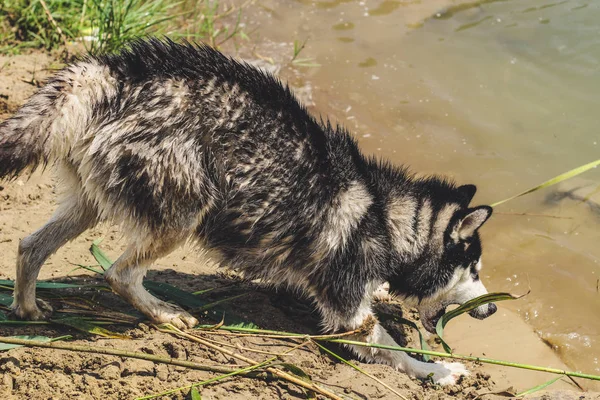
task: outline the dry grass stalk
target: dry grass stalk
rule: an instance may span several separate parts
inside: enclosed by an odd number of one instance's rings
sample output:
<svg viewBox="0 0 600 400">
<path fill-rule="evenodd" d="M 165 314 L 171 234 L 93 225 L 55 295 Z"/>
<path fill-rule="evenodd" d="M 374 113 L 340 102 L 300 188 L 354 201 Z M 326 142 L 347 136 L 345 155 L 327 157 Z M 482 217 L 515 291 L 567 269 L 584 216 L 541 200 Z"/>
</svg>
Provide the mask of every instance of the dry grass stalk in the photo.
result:
<svg viewBox="0 0 600 400">
<path fill-rule="evenodd" d="M 171 325 L 165 324 L 167 325 L 160 325 L 164 328 L 158 327 L 157 329 L 162 332 L 173 334 L 201 344 L 212 349 L 216 350 L 245 362 L 251 365 L 261 364 L 257 361 L 234 352 L 215 345 L 199 337 L 182 331 Z M 307 390 L 320 394 L 332 400 L 343 400 L 341 397 L 311 382 L 307 382 L 281 370 L 273 367 L 268 367 L 264 370 L 280 378 L 288 381 L 302 387 Z"/>
</svg>

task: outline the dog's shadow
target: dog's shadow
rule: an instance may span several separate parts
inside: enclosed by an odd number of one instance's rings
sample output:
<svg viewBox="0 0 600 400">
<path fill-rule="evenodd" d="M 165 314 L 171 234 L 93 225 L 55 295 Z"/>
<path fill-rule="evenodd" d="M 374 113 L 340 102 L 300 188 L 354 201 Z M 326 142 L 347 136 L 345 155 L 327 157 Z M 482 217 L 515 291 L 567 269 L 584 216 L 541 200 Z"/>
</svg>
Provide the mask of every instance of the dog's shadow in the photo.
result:
<svg viewBox="0 0 600 400">
<path fill-rule="evenodd" d="M 263 284 L 242 279 L 236 275 L 228 272 L 196 275 L 168 269 L 148 271 L 145 287 L 157 297 L 169 302 L 175 303 L 193 314 L 199 320 L 201 325 L 213 325 L 231 322 L 245 326 L 255 326 L 265 330 L 291 332 L 312 335 L 320 333 L 319 317 L 310 300 L 297 293 Z M 74 289 L 38 289 L 37 296 L 48 301 L 54 309 L 53 319 L 71 316 L 101 317 L 120 316 L 131 323 L 111 327 L 114 331 L 123 333 L 139 322 L 149 324 L 148 320 L 123 299 L 108 288 L 102 276 L 72 275 L 49 280 L 49 282 L 71 283 L 82 287 Z M 190 305 L 189 299 L 197 299 L 197 304 L 193 300 Z M 159 285 L 161 290 L 156 290 Z M 168 288 L 174 288 L 174 292 Z"/>
<path fill-rule="evenodd" d="M 297 333 L 311 335 L 322 334 L 321 317 L 311 300 L 297 291 L 293 292 L 283 288 L 277 288 L 263 283 L 245 280 L 234 274 L 225 271 L 221 273 L 194 275 L 170 269 L 149 271 L 146 279 L 156 283 L 165 283 L 197 298 L 208 307 L 194 310 L 184 304 L 179 304 L 193 313 L 203 325 L 214 325 L 230 321 L 267 330 Z M 98 316 L 104 318 L 116 315 L 128 316 L 129 324 L 111 326 L 112 331 L 124 333 L 134 324 L 148 321 L 128 303 L 106 287 L 97 288 L 105 282 L 101 276 L 74 275 L 50 280 L 55 282 L 80 284 L 83 288 L 71 289 L 38 290 L 38 296 L 50 302 L 55 312 L 52 318 L 83 315 L 92 318 Z M 400 346 L 406 345 L 405 332 L 403 325 L 387 318 L 391 315 L 402 318 L 403 310 L 398 304 L 375 302 L 374 311 L 387 315 L 382 320 L 382 325 L 392 334 Z M 164 297 L 159 295 L 163 300 L 177 302 L 177 297 Z"/>
<path fill-rule="evenodd" d="M 208 318 L 201 322 L 216 323 L 220 321 L 221 313 L 228 313 L 245 322 L 255 324 L 262 329 L 314 335 L 323 333 L 321 325 L 321 317 L 310 298 L 297 291 L 290 291 L 285 288 L 278 288 L 263 283 L 246 281 L 235 275 L 227 273 L 204 275 L 193 275 L 171 270 L 149 272 L 148 279 L 165 282 L 189 292 L 205 291 L 210 290 L 202 295 L 207 302 L 216 303 L 229 298 L 233 299 L 218 304 L 216 313 L 194 316 Z M 396 302 L 384 302 L 378 301 L 373 303 L 373 310 L 382 316 L 381 323 L 394 337 L 399 345 L 403 346 L 407 344 L 405 326 L 392 317 L 403 318 L 403 308 Z"/>
</svg>

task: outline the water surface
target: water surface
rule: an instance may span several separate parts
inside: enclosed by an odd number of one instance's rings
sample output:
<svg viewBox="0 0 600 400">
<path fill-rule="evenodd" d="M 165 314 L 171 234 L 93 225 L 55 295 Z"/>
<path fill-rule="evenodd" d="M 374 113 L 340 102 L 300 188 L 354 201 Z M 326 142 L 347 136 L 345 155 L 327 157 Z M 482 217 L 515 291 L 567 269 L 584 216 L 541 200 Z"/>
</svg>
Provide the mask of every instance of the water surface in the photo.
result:
<svg viewBox="0 0 600 400">
<path fill-rule="evenodd" d="M 474 182 L 479 187 L 476 203 L 493 203 L 572 168 L 600 158 L 600 135 L 598 127 L 600 96 L 600 3 L 592 0 L 516 0 L 472 2 L 441 0 L 422 1 L 268 0 L 245 18 L 278 53 L 291 51 L 290 40 L 310 38 L 302 56 L 313 56 L 322 67 L 287 70 L 287 76 L 293 82 L 311 87 L 316 110 L 351 128 L 366 152 L 411 165 L 416 172 L 449 174 L 461 183 Z M 530 296 L 506 306 L 518 311 L 549 345 L 553 346 L 571 368 L 599 375 L 600 315 L 600 182 L 600 171 L 596 169 L 563 185 L 530 195 L 498 207 L 495 215 L 482 232 L 484 239 L 484 277 L 490 290 L 523 293 L 530 287 Z M 525 217 L 506 213 L 529 213 Z"/>
</svg>

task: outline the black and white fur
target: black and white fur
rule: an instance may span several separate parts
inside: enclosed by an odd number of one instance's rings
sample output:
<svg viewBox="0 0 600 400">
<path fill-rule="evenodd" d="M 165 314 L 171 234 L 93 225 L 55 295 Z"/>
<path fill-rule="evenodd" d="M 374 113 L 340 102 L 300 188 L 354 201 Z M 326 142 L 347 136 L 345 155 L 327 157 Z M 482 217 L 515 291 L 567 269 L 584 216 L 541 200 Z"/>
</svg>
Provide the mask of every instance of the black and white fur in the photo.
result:
<svg viewBox="0 0 600 400">
<path fill-rule="evenodd" d="M 35 282 L 43 262 L 60 247 L 103 220 L 120 222 L 129 237 L 129 247 L 105 275 L 112 289 L 155 322 L 169 322 L 181 327 L 192 327 L 198 321 L 182 309 L 155 298 L 141 286 L 148 266 L 189 239 L 220 255 L 223 263 L 249 278 L 294 287 L 311 296 L 322 315 L 323 327 L 331 332 L 370 328 L 355 340 L 394 346 L 394 341 L 376 321 L 370 308 L 374 293 L 386 281 L 392 291 L 418 307 L 424 327 L 431 332 L 448 304 L 459 304 L 487 292 L 479 278 L 481 246 L 477 231 L 492 213 L 490 206 L 468 207 L 476 188 L 471 185 L 458 187 L 443 178 L 416 178 L 404 170 L 362 155 L 352 137 L 341 128 L 313 118 L 286 87 L 275 78 L 204 45 L 179 44 L 153 39 L 135 42 L 119 54 L 85 58 L 61 70 L 11 118 L 0 124 L 0 178 L 14 178 L 26 169 L 49 163 L 57 165 L 62 194 L 57 211 L 46 225 L 20 242 L 13 309 L 15 317 L 36 320 L 47 318 L 52 308 L 35 297 Z M 400 352 L 354 347 L 355 353 L 366 360 L 385 363 L 420 379 L 432 374 L 434 380 L 445 385 L 467 372 L 461 364 L 422 363 Z M 471 313 L 481 319 L 495 312 L 495 305 L 484 305 Z"/>
</svg>

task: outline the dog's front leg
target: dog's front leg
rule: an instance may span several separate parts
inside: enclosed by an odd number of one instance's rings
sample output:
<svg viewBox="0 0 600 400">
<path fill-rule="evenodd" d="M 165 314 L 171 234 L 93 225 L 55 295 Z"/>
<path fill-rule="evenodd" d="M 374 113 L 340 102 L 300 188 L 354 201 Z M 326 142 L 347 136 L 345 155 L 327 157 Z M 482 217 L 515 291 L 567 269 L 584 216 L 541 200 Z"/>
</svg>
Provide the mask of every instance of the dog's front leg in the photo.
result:
<svg viewBox="0 0 600 400">
<path fill-rule="evenodd" d="M 462 363 L 449 363 L 443 362 L 427 363 L 416 360 L 404 352 L 388 350 L 379 348 L 350 345 L 349 348 L 361 358 L 367 361 L 386 364 L 390 365 L 412 377 L 423 379 L 431 376 L 435 383 L 442 385 L 455 384 L 461 375 L 469 375 L 467 370 Z M 359 334 L 352 336 L 352 340 L 375 344 L 394 346 L 399 346 L 385 329 L 380 325 L 370 308 L 363 307 L 348 321 L 343 322 L 338 325 L 349 330 L 360 330 Z"/>
<path fill-rule="evenodd" d="M 165 234 L 162 238 L 154 237 L 149 240 L 137 242 L 129 246 L 122 256 L 117 259 L 104 275 L 112 290 L 118 294 L 155 323 L 169 323 L 181 329 L 190 328 L 198 324 L 198 320 L 178 306 L 158 299 L 149 293 L 143 286 L 143 278 L 149 265 L 160 256 L 166 254 L 176 245 L 177 241 L 168 241 L 169 236 Z"/>
</svg>

